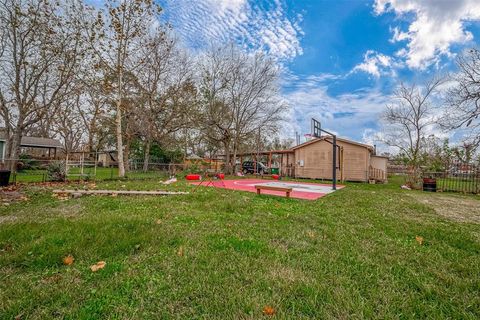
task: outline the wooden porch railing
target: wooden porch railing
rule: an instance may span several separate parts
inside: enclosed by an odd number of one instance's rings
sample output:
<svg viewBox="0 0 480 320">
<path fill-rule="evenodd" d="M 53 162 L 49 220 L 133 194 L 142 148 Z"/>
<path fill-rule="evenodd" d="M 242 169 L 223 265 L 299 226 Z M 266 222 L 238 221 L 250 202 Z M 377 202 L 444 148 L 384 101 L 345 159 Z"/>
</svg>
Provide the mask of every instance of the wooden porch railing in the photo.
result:
<svg viewBox="0 0 480 320">
<path fill-rule="evenodd" d="M 382 182 L 387 180 L 387 177 L 386 172 L 380 169 L 370 166 L 369 169 L 369 180 L 371 180 L 382 181 Z"/>
</svg>

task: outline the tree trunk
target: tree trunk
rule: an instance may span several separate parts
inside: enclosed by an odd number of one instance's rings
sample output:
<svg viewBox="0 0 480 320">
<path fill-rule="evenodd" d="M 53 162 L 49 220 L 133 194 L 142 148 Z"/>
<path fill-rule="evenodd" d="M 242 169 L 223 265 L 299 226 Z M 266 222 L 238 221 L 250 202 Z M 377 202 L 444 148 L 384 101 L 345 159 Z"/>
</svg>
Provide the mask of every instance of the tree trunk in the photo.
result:
<svg viewBox="0 0 480 320">
<path fill-rule="evenodd" d="M 147 172 L 148 170 L 150 154 L 150 140 L 147 140 L 145 144 L 144 154 L 143 171 L 143 172 Z"/>
<path fill-rule="evenodd" d="M 20 129 L 18 128 L 14 130 L 13 135 L 9 144 L 9 150 L 10 148 L 8 167 L 12 172 L 16 172 L 17 162 L 18 160 L 21 141 L 22 134 Z"/>
<path fill-rule="evenodd" d="M 235 174 L 236 174 L 236 167 L 237 151 L 237 145 L 238 144 L 234 143 L 233 152 L 232 165 L 233 163 L 232 168 L 232 173 Z"/>
<path fill-rule="evenodd" d="M 5 161 L 9 159 L 11 154 L 11 150 L 12 140 L 11 131 L 7 128 L 5 131 L 5 138 L 4 153 L 4 157 L 3 161 L 6 168 L 9 168 L 9 162 Z"/>
<path fill-rule="evenodd" d="M 131 170 L 129 161 L 130 149 L 130 139 L 127 138 L 124 145 L 124 166 L 125 172 L 129 172 Z"/>
<path fill-rule="evenodd" d="M 89 130 L 88 137 L 88 145 L 87 147 L 89 152 L 93 152 L 95 151 L 93 147 L 93 135 L 91 130 Z"/>
<path fill-rule="evenodd" d="M 225 158 L 225 171 L 227 174 L 231 174 L 230 161 L 231 160 L 230 153 L 230 146 L 228 142 L 224 142 Z"/>
<path fill-rule="evenodd" d="M 116 126 L 117 151 L 118 172 L 118 176 L 120 177 L 124 177 L 125 175 L 124 159 L 123 154 L 123 147 L 122 124 L 121 101 L 121 97 L 117 100 L 116 107 L 116 118 L 115 122 Z"/>
</svg>

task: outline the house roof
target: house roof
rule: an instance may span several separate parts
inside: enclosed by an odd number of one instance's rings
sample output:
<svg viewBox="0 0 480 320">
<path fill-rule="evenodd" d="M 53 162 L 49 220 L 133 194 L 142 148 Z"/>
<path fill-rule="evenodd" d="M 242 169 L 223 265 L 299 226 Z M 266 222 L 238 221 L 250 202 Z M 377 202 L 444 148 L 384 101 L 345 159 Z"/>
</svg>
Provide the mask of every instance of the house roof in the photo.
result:
<svg viewBox="0 0 480 320">
<path fill-rule="evenodd" d="M 235 155 L 239 157 L 242 156 L 248 156 L 257 155 L 282 154 L 292 153 L 294 152 L 293 149 L 286 149 L 284 150 L 278 150 L 264 151 L 266 150 L 261 151 L 243 152 L 239 152 Z M 223 154 L 219 154 L 218 156 L 220 157 L 224 157 L 227 155 Z M 229 153 L 232 155 L 233 155 L 233 153 Z"/>
<path fill-rule="evenodd" d="M 319 138 L 316 138 L 293 147 L 292 150 L 296 150 L 296 149 L 304 147 L 308 145 L 322 141 L 327 139 L 331 140 L 331 136 L 323 136 Z M 359 146 L 364 147 L 372 151 L 374 150 L 374 147 L 370 145 L 365 144 L 350 140 L 336 137 L 337 141 L 338 141 L 355 145 Z"/>
<path fill-rule="evenodd" d="M 24 147 L 33 147 L 54 148 L 59 148 L 63 147 L 60 141 L 55 139 L 46 138 L 38 137 L 31 137 L 25 136 L 27 137 L 22 137 L 21 142 L 21 146 Z M 3 132 L 0 128 L 0 141 L 4 141 L 6 140 L 5 136 L 5 132 Z"/>
</svg>

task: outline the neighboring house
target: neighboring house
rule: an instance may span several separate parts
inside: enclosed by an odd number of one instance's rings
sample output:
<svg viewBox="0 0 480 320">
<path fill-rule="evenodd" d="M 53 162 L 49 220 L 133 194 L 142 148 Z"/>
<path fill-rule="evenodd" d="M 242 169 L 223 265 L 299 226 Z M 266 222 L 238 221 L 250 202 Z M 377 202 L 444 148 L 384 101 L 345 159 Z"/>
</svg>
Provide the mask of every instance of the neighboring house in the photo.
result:
<svg viewBox="0 0 480 320">
<path fill-rule="evenodd" d="M 97 164 L 102 167 L 105 167 L 118 166 L 117 153 L 116 151 L 99 151 L 97 155 Z"/>
<path fill-rule="evenodd" d="M 46 159 L 53 159 L 57 158 L 60 154 L 61 150 L 63 147 L 59 140 L 53 139 L 37 137 L 22 137 L 21 141 L 20 150 L 20 154 L 27 154 L 33 158 Z M 0 130 L 0 162 L 4 161 L 6 152 L 5 147 L 6 142 L 5 133 Z"/>
<path fill-rule="evenodd" d="M 210 158 L 206 158 L 208 157 L 203 158 L 195 154 L 193 154 L 186 157 L 184 163 L 185 168 L 188 168 L 194 165 L 198 166 L 203 169 L 208 169 L 216 171 L 222 170 L 221 169 L 224 164 L 224 162 L 218 159 Z"/>
</svg>

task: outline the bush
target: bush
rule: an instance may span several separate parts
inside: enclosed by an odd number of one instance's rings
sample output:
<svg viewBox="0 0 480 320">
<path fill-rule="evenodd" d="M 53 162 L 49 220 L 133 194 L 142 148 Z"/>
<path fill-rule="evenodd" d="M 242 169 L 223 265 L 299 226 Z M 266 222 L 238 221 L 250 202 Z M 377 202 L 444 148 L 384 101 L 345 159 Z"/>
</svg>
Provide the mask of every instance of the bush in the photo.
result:
<svg viewBox="0 0 480 320">
<path fill-rule="evenodd" d="M 17 171 L 26 170 L 31 170 L 38 169 L 38 165 L 39 165 L 38 161 L 32 158 L 33 157 L 27 154 L 20 154 L 19 158 L 20 160 L 17 164 Z"/>
<path fill-rule="evenodd" d="M 49 164 L 47 168 L 47 174 L 48 180 L 53 181 L 65 181 L 66 179 L 66 170 L 65 163 L 62 161 L 57 161 Z"/>
</svg>

